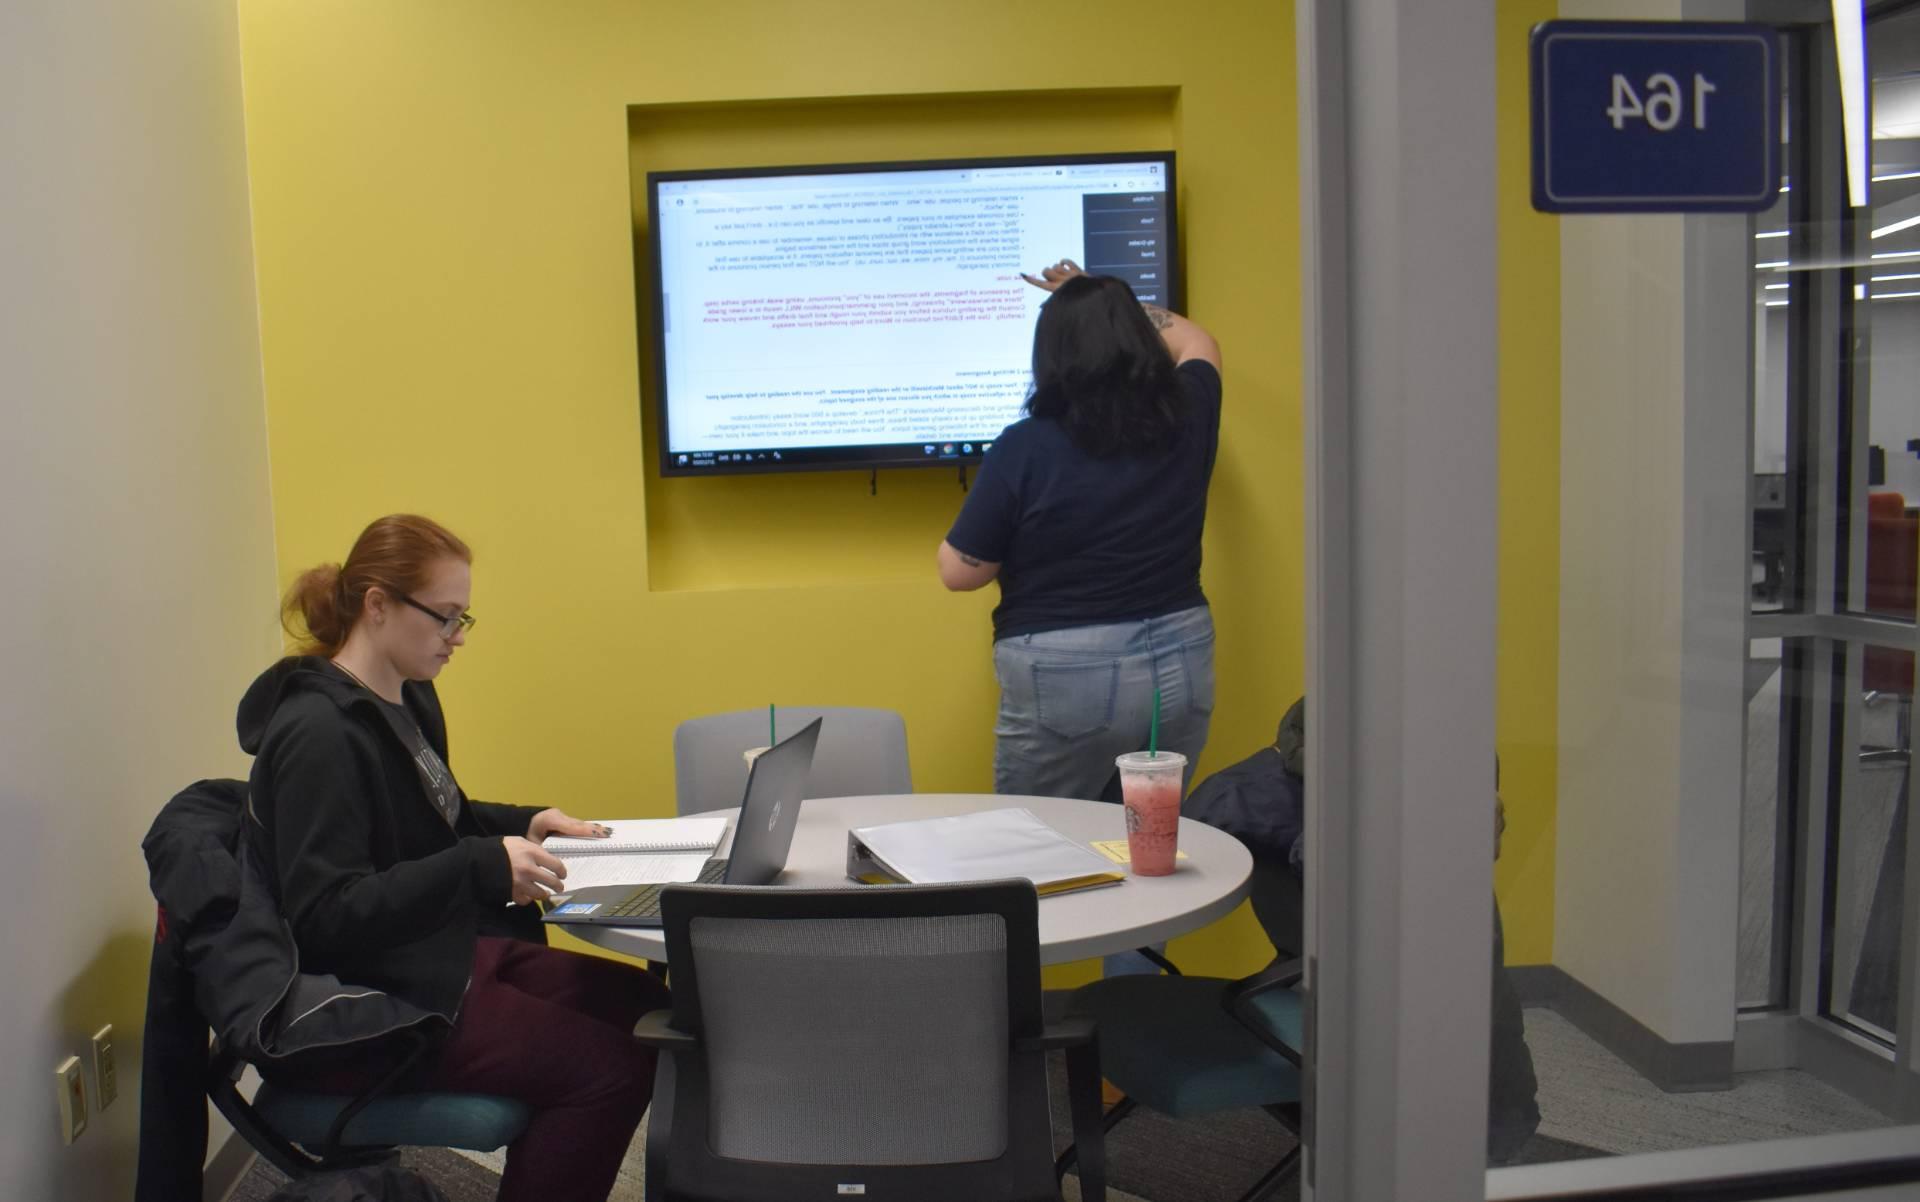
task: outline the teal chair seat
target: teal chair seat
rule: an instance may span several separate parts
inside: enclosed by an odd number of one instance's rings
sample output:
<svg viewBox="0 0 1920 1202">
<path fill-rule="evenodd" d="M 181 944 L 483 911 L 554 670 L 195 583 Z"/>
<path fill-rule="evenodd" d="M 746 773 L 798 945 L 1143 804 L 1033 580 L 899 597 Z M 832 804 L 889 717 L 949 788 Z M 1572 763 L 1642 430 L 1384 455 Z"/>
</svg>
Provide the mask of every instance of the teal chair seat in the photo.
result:
<svg viewBox="0 0 1920 1202">
<path fill-rule="evenodd" d="M 1301 1098 L 1298 1067 L 1231 1017 L 1222 1008 L 1222 992 L 1233 983 L 1224 979 L 1136 975 L 1110 978 L 1087 985 L 1074 994 L 1072 1010 L 1093 1018 L 1099 1034 L 1102 1074 L 1129 1097 L 1155 1111 L 1180 1119 L 1225 1109 L 1296 1103 Z M 1290 990 L 1273 990 L 1248 999 L 1277 1037 L 1291 1047 L 1301 1046 L 1301 995 Z"/>
<path fill-rule="evenodd" d="M 1302 1089 L 1299 1050 L 1303 1045 L 1302 996 L 1293 990 L 1302 978 L 1300 961 L 1277 959 L 1265 969 L 1242 980 L 1184 977 L 1170 963 L 1161 965 L 1169 975 L 1134 975 L 1104 979 L 1080 988 L 1072 997 L 1069 1012 L 1094 1020 L 1103 1075 L 1125 1094 L 1102 1120 L 1108 1131 L 1140 1106 L 1182 1119 L 1222 1110 L 1257 1107 L 1267 1112 L 1288 1132 L 1290 1146 L 1281 1159 L 1243 1194 L 1240 1202 L 1268 1202 L 1299 1161 Z M 1056 1161 L 1056 1174 L 1064 1175 L 1077 1156 L 1070 1147 Z"/>
<path fill-rule="evenodd" d="M 424 1093 L 386 1096 L 372 1102 L 350 1120 L 341 1138 L 343 1147 L 429 1146 L 491 1151 L 511 1143 L 527 1126 L 531 1109 L 517 1100 L 487 1095 L 455 1093 Z M 263 1082 L 253 1101 L 254 1110 L 277 1133 L 288 1141 L 312 1148 L 324 1144 L 333 1121 L 352 1100 L 349 1096 L 308 1093 Z"/>
</svg>

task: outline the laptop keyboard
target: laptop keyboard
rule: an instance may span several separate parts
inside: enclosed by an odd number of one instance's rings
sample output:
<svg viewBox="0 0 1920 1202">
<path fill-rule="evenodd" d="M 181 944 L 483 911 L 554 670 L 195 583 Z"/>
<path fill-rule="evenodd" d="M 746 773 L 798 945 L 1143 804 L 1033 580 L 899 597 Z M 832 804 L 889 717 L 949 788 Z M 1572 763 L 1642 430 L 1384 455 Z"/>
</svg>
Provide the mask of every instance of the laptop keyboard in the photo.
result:
<svg viewBox="0 0 1920 1202">
<path fill-rule="evenodd" d="M 653 916 L 659 913 L 660 895 L 666 884 L 653 884 L 641 887 L 619 903 L 605 911 L 602 918 L 627 918 Z M 677 883 L 704 884 L 722 884 L 729 861 L 723 858 L 711 858 L 702 867 L 694 881 Z"/>
</svg>

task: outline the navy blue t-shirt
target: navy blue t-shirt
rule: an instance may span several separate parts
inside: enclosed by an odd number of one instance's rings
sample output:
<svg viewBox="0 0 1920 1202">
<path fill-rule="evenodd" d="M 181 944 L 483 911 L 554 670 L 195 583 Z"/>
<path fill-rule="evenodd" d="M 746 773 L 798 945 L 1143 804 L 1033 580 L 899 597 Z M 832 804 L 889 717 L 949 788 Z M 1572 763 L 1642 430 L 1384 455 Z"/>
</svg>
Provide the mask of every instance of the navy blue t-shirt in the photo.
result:
<svg viewBox="0 0 1920 1202">
<path fill-rule="evenodd" d="M 993 443 L 946 541 L 971 558 L 1000 564 L 1001 603 L 993 613 L 995 638 L 1156 617 L 1205 604 L 1199 576 L 1208 483 L 1217 453 L 1222 381 L 1212 365 L 1196 358 L 1178 366 L 1180 428 L 1176 440 L 1161 453 L 1097 459 L 1079 450 L 1055 420 L 1030 417 L 1011 424 Z"/>
</svg>

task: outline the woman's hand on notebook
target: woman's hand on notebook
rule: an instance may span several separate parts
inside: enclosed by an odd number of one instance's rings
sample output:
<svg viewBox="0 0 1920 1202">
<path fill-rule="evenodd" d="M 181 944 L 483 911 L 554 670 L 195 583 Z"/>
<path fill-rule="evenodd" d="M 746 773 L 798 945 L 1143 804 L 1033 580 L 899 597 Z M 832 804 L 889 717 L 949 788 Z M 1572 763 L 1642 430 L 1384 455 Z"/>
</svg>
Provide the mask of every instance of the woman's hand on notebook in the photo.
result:
<svg viewBox="0 0 1920 1202">
<path fill-rule="evenodd" d="M 613 833 L 611 828 L 599 823 L 573 818 L 557 808 L 546 808 L 534 815 L 529 827 L 527 838 L 536 843 L 543 842 L 548 835 L 560 835 L 578 838 L 607 838 Z"/>
</svg>

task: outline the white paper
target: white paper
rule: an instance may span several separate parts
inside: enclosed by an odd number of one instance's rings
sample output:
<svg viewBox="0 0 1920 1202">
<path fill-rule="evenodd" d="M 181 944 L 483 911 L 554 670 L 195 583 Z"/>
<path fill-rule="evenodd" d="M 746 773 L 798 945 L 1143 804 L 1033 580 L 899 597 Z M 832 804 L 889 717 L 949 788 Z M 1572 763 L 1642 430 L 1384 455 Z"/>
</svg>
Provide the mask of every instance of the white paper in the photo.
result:
<svg viewBox="0 0 1920 1202">
<path fill-rule="evenodd" d="M 562 893 L 595 886 L 684 882 L 696 880 L 709 857 L 702 853 L 689 854 L 646 854 L 574 857 L 566 861 L 567 872 Z"/>
</svg>

